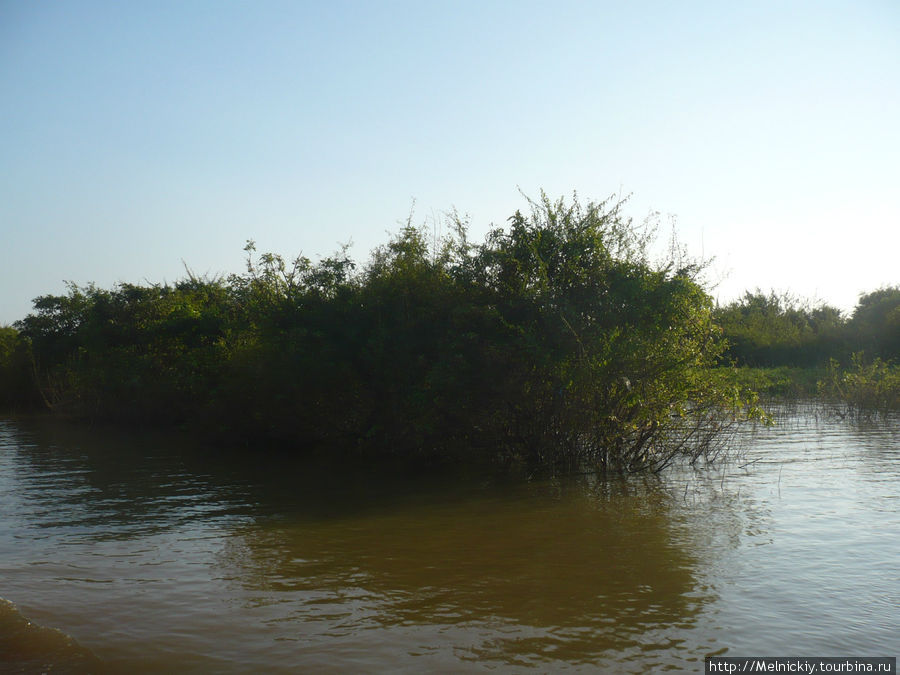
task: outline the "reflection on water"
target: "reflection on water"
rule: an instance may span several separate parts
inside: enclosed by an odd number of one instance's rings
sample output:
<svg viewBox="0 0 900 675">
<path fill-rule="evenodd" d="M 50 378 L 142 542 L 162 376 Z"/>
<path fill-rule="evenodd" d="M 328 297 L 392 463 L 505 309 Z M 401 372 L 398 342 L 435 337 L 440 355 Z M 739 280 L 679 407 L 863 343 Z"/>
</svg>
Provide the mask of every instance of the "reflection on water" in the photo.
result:
<svg viewBox="0 0 900 675">
<path fill-rule="evenodd" d="M 0 595 L 14 601 L 28 618 L 71 634 L 115 670 L 205 672 L 395 670 L 595 669 L 629 672 L 663 669 L 700 672 L 705 654 L 787 654 L 894 655 L 898 652 L 900 431 L 896 421 L 865 426 L 822 417 L 812 408 L 789 411 L 778 429 L 748 432 L 740 459 L 709 471 L 675 470 L 662 479 L 584 476 L 542 480 L 456 476 L 408 477 L 385 472 L 353 472 L 245 452 L 234 455 L 193 448 L 168 436 L 74 429 L 40 421 L 0 421 Z"/>
<path fill-rule="evenodd" d="M 589 662 L 605 651 L 640 644 L 649 633 L 674 625 L 690 625 L 704 599 L 697 589 L 694 571 L 698 561 L 671 532 L 668 503 L 653 485 L 585 480 L 524 485 L 447 504 L 431 504 L 336 520 L 298 519 L 239 529 L 222 553 L 221 565 L 234 570 L 244 589 L 265 598 L 277 594 L 280 606 L 271 609 L 271 621 L 288 623 L 285 638 L 307 643 L 335 635 L 348 638 L 365 629 L 421 642 L 421 626 L 433 625 L 454 633 L 454 626 L 466 625 L 467 639 L 465 645 L 445 645 L 462 658 L 532 664 L 547 658 L 575 663 Z M 409 648 L 424 650 L 437 648 L 426 640 Z M 318 625 L 318 632 L 310 632 L 310 623 Z"/>
</svg>

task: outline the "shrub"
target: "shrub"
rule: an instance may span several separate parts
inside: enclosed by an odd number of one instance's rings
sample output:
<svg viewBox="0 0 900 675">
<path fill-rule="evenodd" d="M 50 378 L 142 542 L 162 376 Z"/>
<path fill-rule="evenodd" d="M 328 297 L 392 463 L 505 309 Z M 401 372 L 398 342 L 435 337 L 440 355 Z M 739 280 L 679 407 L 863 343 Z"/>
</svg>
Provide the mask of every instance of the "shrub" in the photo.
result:
<svg viewBox="0 0 900 675">
<path fill-rule="evenodd" d="M 481 245 L 468 242 L 465 223 L 455 218 L 451 235 L 429 247 L 425 232 L 408 224 L 360 268 L 342 251 L 315 264 L 302 256 L 289 263 L 274 253 L 258 255 L 248 241 L 246 272 L 223 279 L 188 278 L 172 286 L 121 285 L 111 291 L 71 285 L 66 296 L 44 296 L 35 300 L 35 312 L 15 325 L 33 350 L 37 381 L 49 406 L 93 417 L 187 425 L 232 440 L 420 458 L 515 457 L 528 462 L 570 466 L 584 462 L 630 470 L 659 470 L 683 453 L 695 458 L 712 451 L 735 421 L 762 415 L 749 392 L 710 373 L 726 346 L 713 319 L 713 304 L 699 280 L 703 265 L 675 257 L 652 264 L 647 253 L 652 233 L 623 216 L 621 202 L 551 201 L 544 195 L 510 218 L 507 228 L 493 228 Z"/>
</svg>

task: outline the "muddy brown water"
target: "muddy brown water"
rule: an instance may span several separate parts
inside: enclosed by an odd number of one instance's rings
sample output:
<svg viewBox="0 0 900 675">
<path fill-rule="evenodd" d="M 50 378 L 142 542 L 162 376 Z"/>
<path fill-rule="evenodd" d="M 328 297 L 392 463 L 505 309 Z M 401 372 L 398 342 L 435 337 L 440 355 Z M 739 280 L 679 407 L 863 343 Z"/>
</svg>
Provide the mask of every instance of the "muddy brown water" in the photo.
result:
<svg viewBox="0 0 900 675">
<path fill-rule="evenodd" d="M 659 477 L 402 476 L 392 472 L 338 470 L 250 451 L 235 454 L 188 447 L 177 437 L 79 428 L 33 419 L 0 419 L 0 597 L 0 660 L 19 670 L 142 672 L 558 672 L 702 672 L 705 655 L 898 656 L 900 647 L 900 420 L 860 423 L 826 416 L 814 406 L 782 408 L 778 427 L 742 433 L 733 460 L 703 470 L 676 468 Z"/>
</svg>

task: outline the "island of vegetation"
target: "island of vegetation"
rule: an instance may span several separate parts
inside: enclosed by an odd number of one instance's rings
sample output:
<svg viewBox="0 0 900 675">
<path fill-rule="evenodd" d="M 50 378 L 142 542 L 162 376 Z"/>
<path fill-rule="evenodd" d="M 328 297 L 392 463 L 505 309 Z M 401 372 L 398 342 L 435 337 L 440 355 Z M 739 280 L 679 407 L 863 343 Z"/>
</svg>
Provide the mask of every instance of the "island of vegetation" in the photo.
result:
<svg viewBox="0 0 900 675">
<path fill-rule="evenodd" d="M 248 241 L 246 271 L 217 279 L 189 274 L 176 284 L 120 285 L 110 290 L 70 284 L 67 295 L 37 297 L 32 314 L 0 331 L 0 404 L 8 408 L 44 408 L 64 416 L 124 423 L 180 426 L 220 443 L 422 461 L 511 460 L 556 467 L 589 464 L 607 469 L 658 471 L 680 456 L 695 459 L 715 453 L 735 422 L 766 418 L 754 391 L 823 395 L 878 407 L 899 405 L 900 373 L 890 362 L 900 351 L 900 288 L 885 288 L 864 296 L 850 320 L 829 306 L 808 307 L 777 294 L 748 293 L 742 300 L 717 308 L 702 281 L 703 263 L 689 260 L 675 245 L 662 261 L 651 258 L 652 232 L 623 215 L 622 201 L 552 200 L 543 195 L 477 243 L 469 242 L 465 220 L 451 216 L 449 234 L 438 240 L 410 222 L 359 266 L 345 249 L 320 261 L 258 253 Z"/>
</svg>

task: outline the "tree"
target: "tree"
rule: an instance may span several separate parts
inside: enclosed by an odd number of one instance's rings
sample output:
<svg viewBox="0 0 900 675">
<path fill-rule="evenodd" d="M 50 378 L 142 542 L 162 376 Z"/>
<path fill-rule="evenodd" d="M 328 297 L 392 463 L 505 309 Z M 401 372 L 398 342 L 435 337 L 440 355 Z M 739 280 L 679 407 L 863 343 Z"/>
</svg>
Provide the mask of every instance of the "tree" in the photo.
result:
<svg viewBox="0 0 900 675">
<path fill-rule="evenodd" d="M 900 360 L 900 286 L 882 288 L 866 294 L 861 295 L 850 322 L 850 327 L 859 349 L 865 351 L 870 357 L 888 360 Z"/>
</svg>

